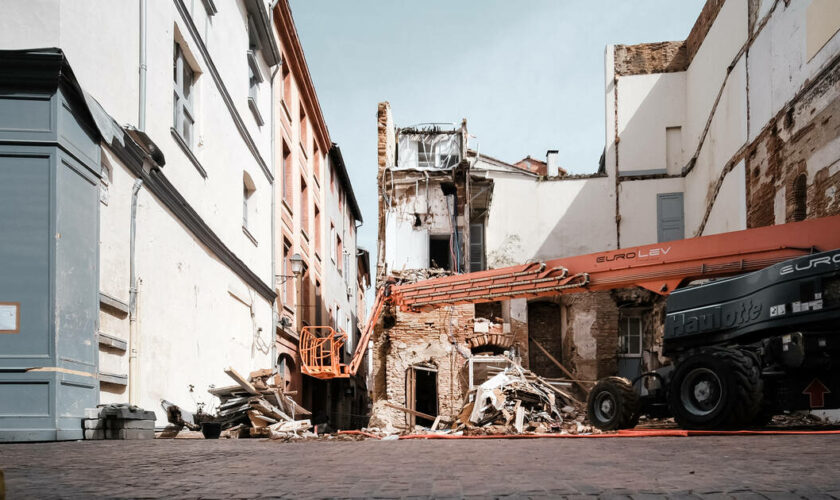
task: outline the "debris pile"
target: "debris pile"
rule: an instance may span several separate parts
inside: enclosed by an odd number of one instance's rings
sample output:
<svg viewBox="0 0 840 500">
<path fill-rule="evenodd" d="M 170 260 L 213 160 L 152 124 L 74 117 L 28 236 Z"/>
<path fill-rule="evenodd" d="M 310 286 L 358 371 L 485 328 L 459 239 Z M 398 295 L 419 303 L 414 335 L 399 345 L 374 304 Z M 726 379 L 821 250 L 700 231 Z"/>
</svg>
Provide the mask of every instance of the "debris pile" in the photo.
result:
<svg viewBox="0 0 840 500">
<path fill-rule="evenodd" d="M 291 392 L 285 392 L 271 381 L 276 374 L 274 370 L 259 370 L 251 373 L 247 380 L 232 368 L 224 370 L 238 384 L 230 386 L 210 389 L 209 392 L 220 399 L 218 412 L 214 419 L 224 430 L 223 435 L 227 437 L 269 437 L 279 439 L 290 439 L 312 433 L 308 431 L 312 426 L 309 420 L 295 420 L 304 417 L 308 417 L 311 413 L 298 405 L 290 396 Z"/>
<path fill-rule="evenodd" d="M 425 268 L 421 269 L 413 269 L 395 270 L 391 271 L 391 276 L 396 279 L 397 284 L 409 284 L 430 279 L 454 275 L 454 272 L 441 268 Z"/>
<path fill-rule="evenodd" d="M 530 432 L 539 434 L 551 432 L 572 433 L 583 433 L 598 432 L 589 426 L 583 424 L 585 417 L 582 404 L 569 393 L 544 379 L 524 370 L 515 363 L 507 368 L 499 370 L 494 376 L 471 391 L 465 404 L 453 423 L 455 432 L 462 430 L 467 434 L 516 434 Z"/>
<path fill-rule="evenodd" d="M 203 413 L 201 407 L 198 413 L 193 414 L 174 404 L 164 400 L 160 401 L 170 424 L 158 437 L 165 438 L 220 438 L 269 437 L 279 439 L 291 439 L 313 435 L 309 430 L 313 427 L 308 419 L 311 413 L 299 405 L 290 397 L 295 392 L 285 391 L 273 382 L 277 372 L 273 370 L 259 370 L 251 372 L 247 379 L 231 367 L 224 372 L 235 381 L 235 385 L 208 389 L 209 393 L 219 398 L 220 404 L 215 414 Z"/>
</svg>

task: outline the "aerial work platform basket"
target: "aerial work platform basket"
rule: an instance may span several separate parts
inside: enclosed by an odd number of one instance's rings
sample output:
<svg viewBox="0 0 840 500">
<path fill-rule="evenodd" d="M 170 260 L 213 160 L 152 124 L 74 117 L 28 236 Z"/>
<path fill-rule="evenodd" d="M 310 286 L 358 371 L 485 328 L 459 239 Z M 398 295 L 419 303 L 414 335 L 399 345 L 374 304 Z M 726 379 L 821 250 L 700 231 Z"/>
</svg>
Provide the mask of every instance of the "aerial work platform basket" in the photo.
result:
<svg viewBox="0 0 840 500">
<path fill-rule="evenodd" d="M 302 362 L 302 373 L 320 379 L 345 378 L 349 377 L 348 365 L 340 362 L 341 358 L 341 351 L 346 342 L 347 338 L 345 333 L 328 326 L 307 326 L 302 328 L 299 345 Z"/>
</svg>

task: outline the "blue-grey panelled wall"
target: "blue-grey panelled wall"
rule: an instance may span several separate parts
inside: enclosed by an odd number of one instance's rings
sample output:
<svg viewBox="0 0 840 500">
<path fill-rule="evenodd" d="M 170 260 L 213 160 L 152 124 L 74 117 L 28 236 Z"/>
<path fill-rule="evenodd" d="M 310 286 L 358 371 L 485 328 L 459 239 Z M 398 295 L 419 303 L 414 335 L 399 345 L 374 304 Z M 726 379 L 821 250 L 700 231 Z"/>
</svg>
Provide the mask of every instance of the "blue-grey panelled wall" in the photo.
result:
<svg viewBox="0 0 840 500">
<path fill-rule="evenodd" d="M 97 377 L 98 351 L 96 336 L 98 317 L 98 266 L 100 145 L 98 133 L 92 125 L 79 91 L 66 83 L 57 65 L 52 84 L 17 85 L 16 89 L 0 81 L 0 441 L 81 439 L 83 435 L 81 421 L 85 408 L 97 406 L 99 389 Z"/>
</svg>

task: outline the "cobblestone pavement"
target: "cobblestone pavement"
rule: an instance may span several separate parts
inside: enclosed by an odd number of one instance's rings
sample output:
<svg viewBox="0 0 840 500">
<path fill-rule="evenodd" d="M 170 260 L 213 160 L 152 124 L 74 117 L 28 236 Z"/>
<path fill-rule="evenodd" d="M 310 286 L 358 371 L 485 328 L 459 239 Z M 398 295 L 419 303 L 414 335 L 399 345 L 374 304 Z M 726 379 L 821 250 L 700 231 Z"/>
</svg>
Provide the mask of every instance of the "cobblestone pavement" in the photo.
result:
<svg viewBox="0 0 840 500">
<path fill-rule="evenodd" d="M 840 436 L 802 436 L 588 439 L 314 442 L 283 443 L 260 440 L 219 440 L 102 441 L 0 445 L 0 467 L 5 473 L 7 498 L 179 497 L 226 498 L 267 497 L 457 497 L 682 498 L 840 498 Z"/>
</svg>

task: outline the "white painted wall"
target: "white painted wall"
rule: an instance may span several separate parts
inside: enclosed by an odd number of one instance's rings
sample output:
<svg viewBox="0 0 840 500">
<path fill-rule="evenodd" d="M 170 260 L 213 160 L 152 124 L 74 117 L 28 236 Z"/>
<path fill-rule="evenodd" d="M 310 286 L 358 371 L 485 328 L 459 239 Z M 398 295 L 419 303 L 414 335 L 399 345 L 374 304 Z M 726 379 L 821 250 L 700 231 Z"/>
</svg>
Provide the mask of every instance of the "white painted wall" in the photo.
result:
<svg viewBox="0 0 840 500">
<path fill-rule="evenodd" d="M 487 173 L 494 183 L 493 195 L 486 226 L 486 253 L 488 267 L 500 267 L 522 263 L 535 259 L 540 260 L 582 254 L 615 248 L 614 199 L 614 180 L 608 177 L 571 180 L 557 180 L 537 181 L 535 177 L 523 174 L 492 171 Z"/>
<path fill-rule="evenodd" d="M 148 1 L 147 47 L 148 51 L 146 131 L 167 157 L 163 173 L 229 249 L 268 285 L 273 283 L 271 272 L 271 183 L 240 134 L 209 69 L 212 61 L 263 161 L 271 168 L 271 103 L 270 70 L 259 56 L 263 81 L 257 99 L 265 125 L 260 127 L 248 106 L 247 15 L 243 2 L 216 2 L 219 12 L 209 20 L 200 1 L 182 0 L 190 13 L 184 20 L 173 2 Z M 140 405 L 157 412 L 159 425 L 166 421 L 158 402 L 163 398 L 193 409 L 196 402 L 210 400 L 206 391 L 210 384 L 230 384 L 222 369 L 230 365 L 242 373 L 272 366 L 273 320 L 271 303 L 255 293 L 201 244 L 145 189 L 140 195 L 137 223 L 137 273 L 142 281 L 139 312 Z M 0 21 L 0 48 L 60 47 L 64 52 L 83 89 L 99 101 L 118 123 L 137 126 L 139 103 L 139 2 L 135 0 L 5 0 Z M 100 290 L 128 303 L 128 254 L 129 206 L 134 178 L 107 150 L 103 155 L 112 166 L 107 205 L 101 205 Z M 169 132 L 173 124 L 173 42 L 179 38 L 199 74 L 194 88 L 195 136 L 193 152 L 208 174 L 203 178 Z M 100 371 L 128 374 L 128 354 L 105 349 L 100 352 Z M 102 311 L 99 324 L 102 331 L 128 341 L 128 320 Z M 243 232 L 243 176 L 247 171 L 257 188 L 249 203 L 248 229 L 257 241 L 256 245 Z M 102 402 L 127 402 L 127 392 L 111 386 L 102 393 Z M 198 51 L 202 42 L 209 48 L 209 60 Z M 192 36 L 188 23 L 195 23 L 200 40 Z"/>
<path fill-rule="evenodd" d="M 629 247 L 658 242 L 657 221 L 657 194 L 683 192 L 684 188 L 684 178 L 672 178 L 631 181 L 622 182 L 619 187 L 619 205 L 621 209 L 621 247 Z"/>
<path fill-rule="evenodd" d="M 619 147 L 619 163 L 620 173 L 663 173 L 667 170 L 666 157 L 666 127 L 682 127 L 685 120 L 685 72 L 659 74 L 633 75 L 619 78 L 618 91 L 619 106 L 618 119 L 618 127 L 621 140 Z M 685 162 L 685 158 L 680 156 L 680 168 Z"/>
</svg>

